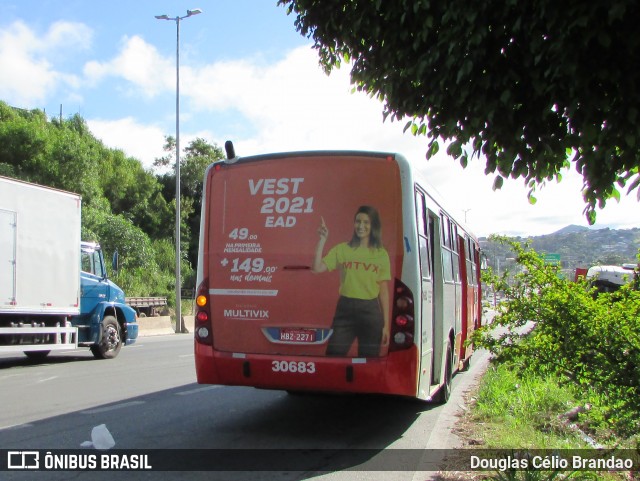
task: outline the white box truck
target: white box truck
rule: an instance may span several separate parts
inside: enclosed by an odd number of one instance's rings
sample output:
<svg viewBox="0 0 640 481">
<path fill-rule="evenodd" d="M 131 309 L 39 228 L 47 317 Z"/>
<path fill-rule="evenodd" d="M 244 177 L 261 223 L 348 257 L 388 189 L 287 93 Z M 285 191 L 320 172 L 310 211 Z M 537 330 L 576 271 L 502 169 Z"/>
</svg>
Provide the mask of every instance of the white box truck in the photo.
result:
<svg viewBox="0 0 640 481">
<path fill-rule="evenodd" d="M 81 242 L 81 197 L 76 194 L 0 176 L 0 352 L 23 352 L 31 358 L 42 358 L 51 351 L 88 346 L 96 358 L 112 358 L 117 355 L 122 345 L 134 342 L 138 332 L 135 311 L 125 304 L 123 291 L 107 278 L 101 249 L 98 244 Z"/>
</svg>

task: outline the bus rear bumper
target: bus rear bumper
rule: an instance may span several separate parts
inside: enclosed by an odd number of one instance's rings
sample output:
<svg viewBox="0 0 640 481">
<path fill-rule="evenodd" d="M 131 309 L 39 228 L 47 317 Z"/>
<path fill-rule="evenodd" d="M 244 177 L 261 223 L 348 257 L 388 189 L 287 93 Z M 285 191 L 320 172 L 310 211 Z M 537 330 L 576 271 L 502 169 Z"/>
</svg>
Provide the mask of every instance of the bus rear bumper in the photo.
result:
<svg viewBox="0 0 640 481">
<path fill-rule="evenodd" d="M 391 353 L 387 357 L 377 358 L 348 358 L 287 356 L 218 352 L 207 346 L 196 343 L 196 371 L 198 383 L 241 386 L 250 386 L 267 389 L 297 390 L 362 393 L 375 393 L 408 396 L 416 396 L 417 386 L 417 350 L 415 346 L 407 350 Z"/>
</svg>

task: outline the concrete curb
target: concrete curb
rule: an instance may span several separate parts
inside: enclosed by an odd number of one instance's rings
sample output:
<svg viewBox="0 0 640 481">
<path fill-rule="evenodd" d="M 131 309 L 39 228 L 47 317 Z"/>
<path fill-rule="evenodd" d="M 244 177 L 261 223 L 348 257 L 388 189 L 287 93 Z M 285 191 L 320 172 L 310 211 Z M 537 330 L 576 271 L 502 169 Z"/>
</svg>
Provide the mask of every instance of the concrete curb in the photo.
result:
<svg viewBox="0 0 640 481">
<path fill-rule="evenodd" d="M 158 316 L 154 317 L 138 317 L 138 324 L 139 328 L 138 333 L 139 336 L 148 336 L 170 334 L 174 334 L 174 328 L 172 324 L 170 316 Z"/>
<path fill-rule="evenodd" d="M 152 317 L 138 317 L 138 336 L 147 336 L 173 334 L 175 333 L 175 328 L 170 316 L 156 316 Z M 184 326 L 187 333 L 193 333 L 194 329 L 194 316 L 183 316 Z"/>
<path fill-rule="evenodd" d="M 191 315 L 183 315 L 183 321 L 186 332 L 191 333 L 195 332 L 194 331 L 195 320 L 194 319 L 195 316 Z"/>
</svg>

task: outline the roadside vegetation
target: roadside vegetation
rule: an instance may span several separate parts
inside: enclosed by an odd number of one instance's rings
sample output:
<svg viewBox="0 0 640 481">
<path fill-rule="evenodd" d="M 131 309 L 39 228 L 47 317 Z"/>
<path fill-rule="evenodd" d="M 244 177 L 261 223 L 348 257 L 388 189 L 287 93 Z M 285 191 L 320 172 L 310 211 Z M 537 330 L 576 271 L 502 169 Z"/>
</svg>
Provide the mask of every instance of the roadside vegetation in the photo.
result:
<svg viewBox="0 0 640 481">
<path fill-rule="evenodd" d="M 119 272 L 109 272 L 110 277 L 130 296 L 166 296 L 171 307 L 175 305 L 175 143 L 172 137 L 166 137 L 165 149 L 167 156 L 155 160 L 154 167 L 145 168 L 138 159 L 128 157 L 120 150 L 108 148 L 92 135 L 84 119 L 77 114 L 67 119 L 48 117 L 43 111 L 16 109 L 0 101 L 0 175 L 76 193 L 82 195 L 82 240 L 100 242 L 108 260 L 117 249 L 120 260 Z M 194 139 L 184 149 L 181 156 L 181 249 L 182 288 L 194 290 L 202 179 L 207 166 L 224 155 L 220 148 L 201 139 Z"/>
<path fill-rule="evenodd" d="M 499 276 L 489 270 L 484 281 L 494 289 L 504 293 L 504 300 L 498 307 L 493 322 L 477 331 L 473 340 L 477 348 L 488 349 L 493 355 L 492 362 L 477 391 L 471 395 L 469 411 L 461 422 L 461 434 L 469 448 L 496 449 L 573 449 L 632 450 L 640 454 L 640 292 L 636 281 L 612 293 L 597 293 L 583 280 L 575 281 L 559 276 L 559 266 L 545 263 L 544 258 L 527 246 L 505 238 L 493 238 L 512 249 L 516 261 L 513 271 L 504 272 Z M 476 474 L 469 479 L 618 479 L 640 479 L 640 473 L 620 472 L 514 471 Z"/>
</svg>

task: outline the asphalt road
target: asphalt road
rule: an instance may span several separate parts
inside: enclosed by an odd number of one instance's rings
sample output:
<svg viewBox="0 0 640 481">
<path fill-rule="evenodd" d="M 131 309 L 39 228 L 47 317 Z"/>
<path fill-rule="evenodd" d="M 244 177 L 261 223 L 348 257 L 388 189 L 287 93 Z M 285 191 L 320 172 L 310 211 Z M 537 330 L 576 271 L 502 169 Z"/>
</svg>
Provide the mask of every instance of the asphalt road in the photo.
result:
<svg viewBox="0 0 640 481">
<path fill-rule="evenodd" d="M 167 459 L 154 460 L 183 467 L 182 460 L 205 455 L 214 471 L 186 471 L 180 473 L 180 479 L 272 480 L 326 479 L 331 480 L 427 480 L 431 474 L 415 458 L 425 450 L 455 447 L 458 440 L 451 430 L 461 410 L 463 395 L 475 382 L 485 366 L 487 354 L 475 352 L 469 371 L 454 376 L 452 397 L 446 406 L 435 406 L 416 401 L 382 396 L 292 395 L 282 391 L 269 391 L 238 387 L 203 386 L 196 384 L 192 348 L 192 334 L 141 337 L 136 344 L 124 347 L 115 360 L 96 361 L 87 349 L 51 355 L 44 363 L 34 363 L 23 357 L 0 356 L 0 450 L 71 449 L 93 454 L 96 450 L 86 446 L 93 428 L 104 424 L 116 443 L 111 452 L 142 453 L 150 449 L 166 449 Z M 162 471 L 106 472 L 55 471 L 51 472 L 0 472 L 0 479 L 40 479 L 49 481 L 79 479 L 175 479 L 178 473 Z M 234 471 L 218 471 L 220 466 Z M 179 461 L 167 461 L 172 456 Z"/>
</svg>

